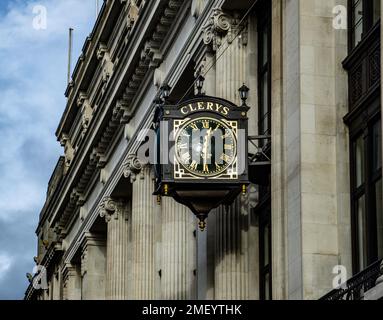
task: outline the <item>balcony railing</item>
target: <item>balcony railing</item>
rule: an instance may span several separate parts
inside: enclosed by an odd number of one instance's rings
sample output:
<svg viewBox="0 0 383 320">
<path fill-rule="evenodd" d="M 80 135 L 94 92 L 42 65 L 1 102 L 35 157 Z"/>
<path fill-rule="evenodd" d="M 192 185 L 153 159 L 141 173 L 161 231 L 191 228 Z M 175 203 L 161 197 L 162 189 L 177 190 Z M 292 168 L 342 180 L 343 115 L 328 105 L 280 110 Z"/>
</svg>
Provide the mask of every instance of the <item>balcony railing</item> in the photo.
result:
<svg viewBox="0 0 383 320">
<path fill-rule="evenodd" d="M 355 276 L 338 289 L 333 290 L 319 300 L 335 301 L 338 300 L 362 300 L 365 293 L 375 287 L 377 279 L 383 275 L 383 260 L 380 260 L 370 266 L 366 269 Z"/>
</svg>

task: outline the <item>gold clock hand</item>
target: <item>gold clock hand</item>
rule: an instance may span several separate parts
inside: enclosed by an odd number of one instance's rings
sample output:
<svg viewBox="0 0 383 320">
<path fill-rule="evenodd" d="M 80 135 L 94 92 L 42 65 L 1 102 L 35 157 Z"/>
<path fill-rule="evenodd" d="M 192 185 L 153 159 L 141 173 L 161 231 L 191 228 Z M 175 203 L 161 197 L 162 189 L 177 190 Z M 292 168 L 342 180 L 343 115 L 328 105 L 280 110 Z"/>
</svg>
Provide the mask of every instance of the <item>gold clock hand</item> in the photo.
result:
<svg viewBox="0 0 383 320">
<path fill-rule="evenodd" d="M 208 143 L 210 136 L 211 138 L 212 133 L 212 129 L 210 127 L 204 139 L 203 150 L 204 166 L 204 171 L 208 171 L 206 170 L 205 169 L 207 168 L 208 150 Z"/>
</svg>

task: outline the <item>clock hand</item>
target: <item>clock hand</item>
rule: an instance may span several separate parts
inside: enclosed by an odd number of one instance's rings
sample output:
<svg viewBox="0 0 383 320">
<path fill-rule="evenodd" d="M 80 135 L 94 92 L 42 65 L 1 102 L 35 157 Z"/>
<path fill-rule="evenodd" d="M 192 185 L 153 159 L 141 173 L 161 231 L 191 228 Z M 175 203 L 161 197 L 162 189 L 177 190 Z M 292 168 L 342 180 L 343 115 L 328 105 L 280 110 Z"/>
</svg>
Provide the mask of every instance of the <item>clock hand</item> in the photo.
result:
<svg viewBox="0 0 383 320">
<path fill-rule="evenodd" d="M 204 168 L 205 169 L 207 165 L 208 151 L 208 143 L 210 136 L 211 138 L 212 133 L 212 129 L 210 127 L 204 139 L 203 150 Z"/>
</svg>

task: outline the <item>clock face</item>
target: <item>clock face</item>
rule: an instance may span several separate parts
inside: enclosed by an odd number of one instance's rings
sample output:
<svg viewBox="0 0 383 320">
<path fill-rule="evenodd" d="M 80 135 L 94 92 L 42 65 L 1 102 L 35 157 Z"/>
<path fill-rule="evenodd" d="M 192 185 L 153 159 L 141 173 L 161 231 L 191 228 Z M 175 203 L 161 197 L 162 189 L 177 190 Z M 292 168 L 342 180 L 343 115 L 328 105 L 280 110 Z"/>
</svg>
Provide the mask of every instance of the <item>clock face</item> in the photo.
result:
<svg viewBox="0 0 383 320">
<path fill-rule="evenodd" d="M 175 145 L 175 152 L 177 160 L 184 169 L 193 175 L 200 177 L 215 177 L 225 173 L 228 168 L 235 162 L 237 155 L 237 146 L 235 132 L 225 122 L 212 118 L 198 118 L 190 121 L 180 127 L 176 136 Z"/>
</svg>

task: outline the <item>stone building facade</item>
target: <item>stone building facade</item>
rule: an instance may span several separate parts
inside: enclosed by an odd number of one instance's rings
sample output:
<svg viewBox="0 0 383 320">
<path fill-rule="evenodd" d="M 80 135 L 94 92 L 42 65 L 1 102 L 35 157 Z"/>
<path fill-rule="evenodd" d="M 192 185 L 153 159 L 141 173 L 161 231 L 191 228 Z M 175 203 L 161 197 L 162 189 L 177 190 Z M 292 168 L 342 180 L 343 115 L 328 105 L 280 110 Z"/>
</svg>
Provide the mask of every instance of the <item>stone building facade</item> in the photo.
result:
<svg viewBox="0 0 383 320">
<path fill-rule="evenodd" d="M 86 40 L 66 93 L 68 101 L 56 134 L 65 151 L 52 176 L 37 230 L 38 254 L 35 260 L 47 277 L 47 288 L 41 288 L 33 278 L 24 298 L 41 300 L 224 299 L 317 299 L 327 294 L 327 298 L 378 298 L 382 296 L 380 262 L 383 257 L 381 98 L 380 74 L 381 58 L 380 1 L 352 0 L 152 0 L 106 0 L 91 34 Z M 194 78 L 199 72 L 205 76 L 204 93 L 240 104 L 238 89 L 244 82 L 250 89 L 249 144 L 254 175 L 247 194 L 239 196 L 233 205 L 218 208 L 209 216 L 206 232 L 199 231 L 196 219 L 190 210 L 171 199 L 154 197 L 154 174 L 152 165 L 140 162 L 137 152 L 143 143 L 142 132 L 153 127 L 154 100 L 165 82 L 172 87 L 170 98 L 175 103 L 194 94 Z M 351 279 L 344 289 L 333 290 L 334 270 L 347 271 L 346 279 Z M 355 288 L 351 280 L 361 273 L 366 286 Z M 259 151 L 269 159 L 269 163 L 257 163 Z"/>
</svg>

